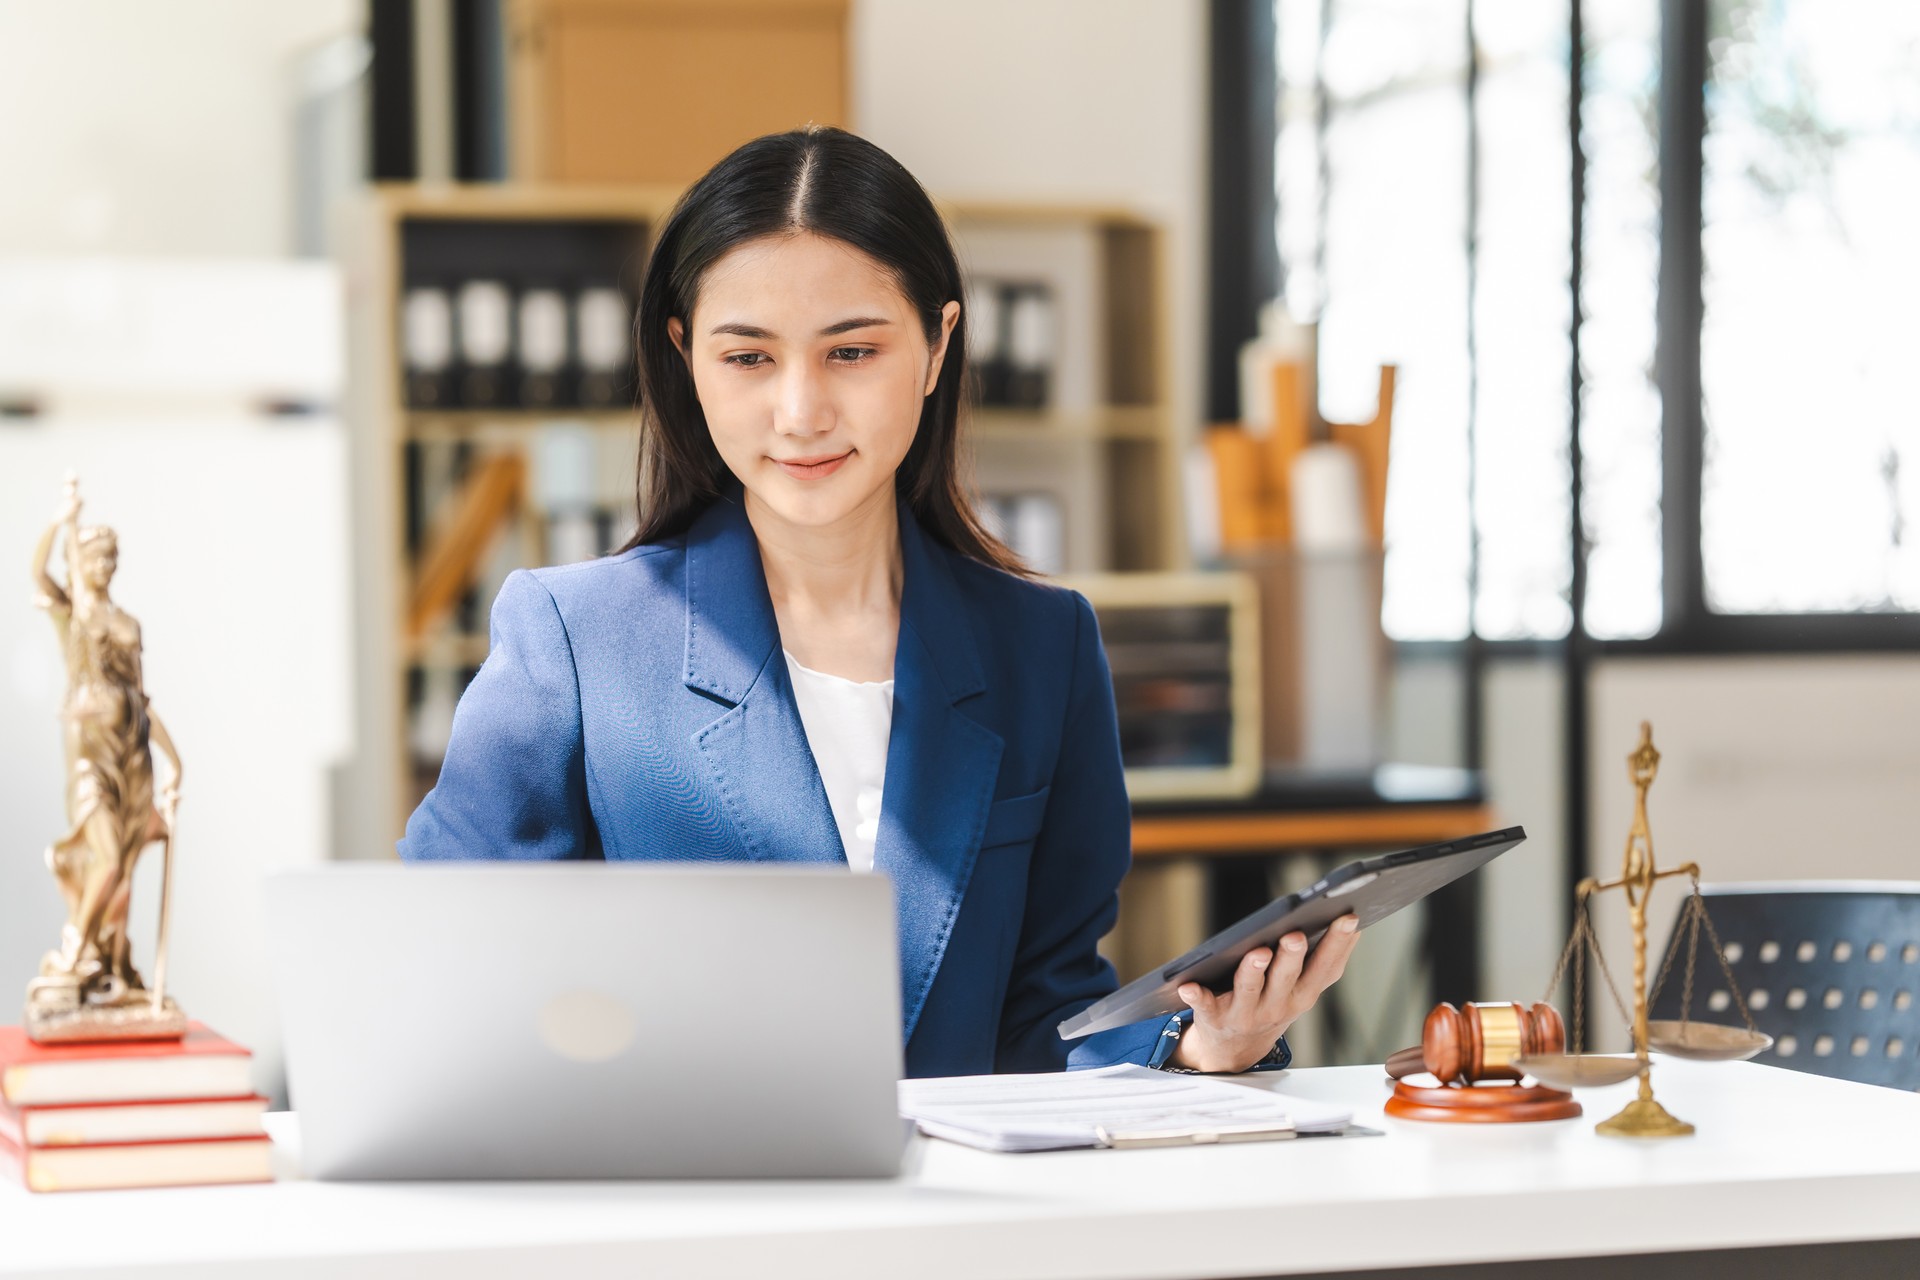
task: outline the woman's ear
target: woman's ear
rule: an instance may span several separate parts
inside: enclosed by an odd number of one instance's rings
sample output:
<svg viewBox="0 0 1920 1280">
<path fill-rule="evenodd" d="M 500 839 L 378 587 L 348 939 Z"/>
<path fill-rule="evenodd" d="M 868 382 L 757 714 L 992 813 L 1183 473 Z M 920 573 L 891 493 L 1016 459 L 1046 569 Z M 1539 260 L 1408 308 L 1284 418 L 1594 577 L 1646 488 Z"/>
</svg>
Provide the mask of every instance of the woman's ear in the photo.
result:
<svg viewBox="0 0 1920 1280">
<path fill-rule="evenodd" d="M 950 338 L 961 311 L 961 303 L 950 299 L 942 309 L 942 329 L 937 343 L 932 349 L 929 369 L 922 397 L 931 395 L 937 384 Z"/>
<path fill-rule="evenodd" d="M 680 317 L 669 317 L 666 326 L 669 339 L 680 353 L 684 361 L 688 362 L 690 367 L 690 359 L 684 342 L 685 334 L 685 327 Z"/>
</svg>

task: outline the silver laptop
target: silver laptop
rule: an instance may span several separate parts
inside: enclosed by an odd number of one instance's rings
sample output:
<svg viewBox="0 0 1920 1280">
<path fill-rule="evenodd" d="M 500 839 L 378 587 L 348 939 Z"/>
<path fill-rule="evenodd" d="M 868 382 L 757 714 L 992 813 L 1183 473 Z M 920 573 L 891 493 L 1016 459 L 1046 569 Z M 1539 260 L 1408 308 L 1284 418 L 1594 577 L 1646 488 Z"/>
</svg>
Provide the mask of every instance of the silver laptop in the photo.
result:
<svg viewBox="0 0 1920 1280">
<path fill-rule="evenodd" d="M 303 1172 L 324 1179 L 894 1176 L 905 1142 L 895 1095 L 902 1061 L 893 893 L 886 878 L 819 866 L 562 863 L 342 864 L 269 876 L 267 890 L 272 955 L 293 1106 L 301 1118 Z"/>
</svg>

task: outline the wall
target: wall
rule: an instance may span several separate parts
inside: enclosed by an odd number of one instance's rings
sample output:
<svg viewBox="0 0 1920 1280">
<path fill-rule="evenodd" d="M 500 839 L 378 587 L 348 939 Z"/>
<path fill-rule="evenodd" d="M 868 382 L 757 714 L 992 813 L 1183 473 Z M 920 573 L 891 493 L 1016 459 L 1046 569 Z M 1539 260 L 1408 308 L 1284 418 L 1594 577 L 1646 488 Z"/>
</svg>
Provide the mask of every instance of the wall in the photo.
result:
<svg viewBox="0 0 1920 1280">
<path fill-rule="evenodd" d="M 1711 880 L 1795 878 L 1920 878 L 1920 659 L 1905 655 L 1614 660 L 1601 668 L 1594 685 L 1594 855 L 1600 867 L 1616 870 L 1632 801 L 1623 758 L 1635 745 L 1639 719 L 1650 719 L 1664 760 L 1649 804 L 1658 857 L 1663 863 L 1699 859 Z"/>
<path fill-rule="evenodd" d="M 1148 0 L 969 0 L 965 4 L 896 0 L 857 0 L 853 13 L 854 128 L 899 159 L 931 191 L 955 200 L 1051 201 L 1127 205 L 1167 227 L 1175 370 L 1172 399 L 1183 426 L 1200 421 L 1206 110 L 1206 5 Z"/>
<path fill-rule="evenodd" d="M 0 180 L 33 198 L 0 200 L 0 252 L 82 252 L 234 257 L 286 253 L 293 235 L 292 113 L 299 56 L 329 37 L 361 26 L 364 0 L 168 0 L 160 5 L 146 0 L 0 0 L 0 121 Z"/>
</svg>

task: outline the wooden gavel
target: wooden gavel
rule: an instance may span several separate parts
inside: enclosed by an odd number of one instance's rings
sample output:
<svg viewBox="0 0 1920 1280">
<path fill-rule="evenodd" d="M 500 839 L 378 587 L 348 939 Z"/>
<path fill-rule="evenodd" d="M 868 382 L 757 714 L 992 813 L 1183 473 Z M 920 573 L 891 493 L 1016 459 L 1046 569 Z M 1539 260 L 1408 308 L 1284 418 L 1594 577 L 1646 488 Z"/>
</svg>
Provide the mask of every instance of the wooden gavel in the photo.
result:
<svg viewBox="0 0 1920 1280">
<path fill-rule="evenodd" d="M 1442 1084 L 1521 1079 L 1524 1073 L 1512 1065 L 1514 1059 L 1532 1054 L 1559 1054 L 1565 1051 L 1565 1027 L 1559 1012 L 1549 1004 L 1537 1001 L 1529 1009 L 1517 1003 L 1469 1003 L 1460 1009 L 1447 1002 L 1437 1005 L 1424 1021 L 1422 1045 L 1396 1052 L 1386 1062 L 1387 1074 L 1397 1080 L 1424 1071 L 1431 1072 Z"/>
</svg>

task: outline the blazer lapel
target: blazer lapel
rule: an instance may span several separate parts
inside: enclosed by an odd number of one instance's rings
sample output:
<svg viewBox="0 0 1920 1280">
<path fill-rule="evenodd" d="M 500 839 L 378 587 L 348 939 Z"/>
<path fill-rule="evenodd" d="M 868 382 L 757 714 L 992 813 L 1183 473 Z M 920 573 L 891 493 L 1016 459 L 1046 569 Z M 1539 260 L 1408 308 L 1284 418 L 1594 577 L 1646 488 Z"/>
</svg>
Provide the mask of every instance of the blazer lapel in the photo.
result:
<svg viewBox="0 0 1920 1280">
<path fill-rule="evenodd" d="M 846 863 L 838 832 L 792 693 L 756 540 L 737 491 L 723 496 L 695 521 L 687 534 L 684 686 L 726 709 L 693 734 L 693 742 L 706 762 L 722 804 L 751 855 L 757 860 Z"/>
<path fill-rule="evenodd" d="M 972 874 L 998 775 L 1004 739 L 962 712 L 958 705 L 987 689 L 972 628 L 945 552 L 929 540 L 904 502 L 898 507 L 903 559 L 903 595 L 895 664 L 895 695 L 874 867 L 893 880 L 898 911 L 904 1043 L 917 1026 Z M 718 500 L 688 531 L 686 569 L 685 687 L 727 709 L 693 735 L 726 810 L 753 857 L 760 860 L 846 862 L 838 831 L 794 701 L 756 540 L 736 492 Z"/>
<path fill-rule="evenodd" d="M 986 690 L 972 628 L 944 551 L 928 539 L 903 501 L 899 509 L 903 562 L 903 596 L 895 668 L 895 694 L 882 808 L 875 850 L 875 868 L 892 877 L 898 905 L 904 1038 L 911 1038 L 940 964 L 977 857 L 998 774 L 1004 739 L 962 712 L 957 705 Z"/>
</svg>

